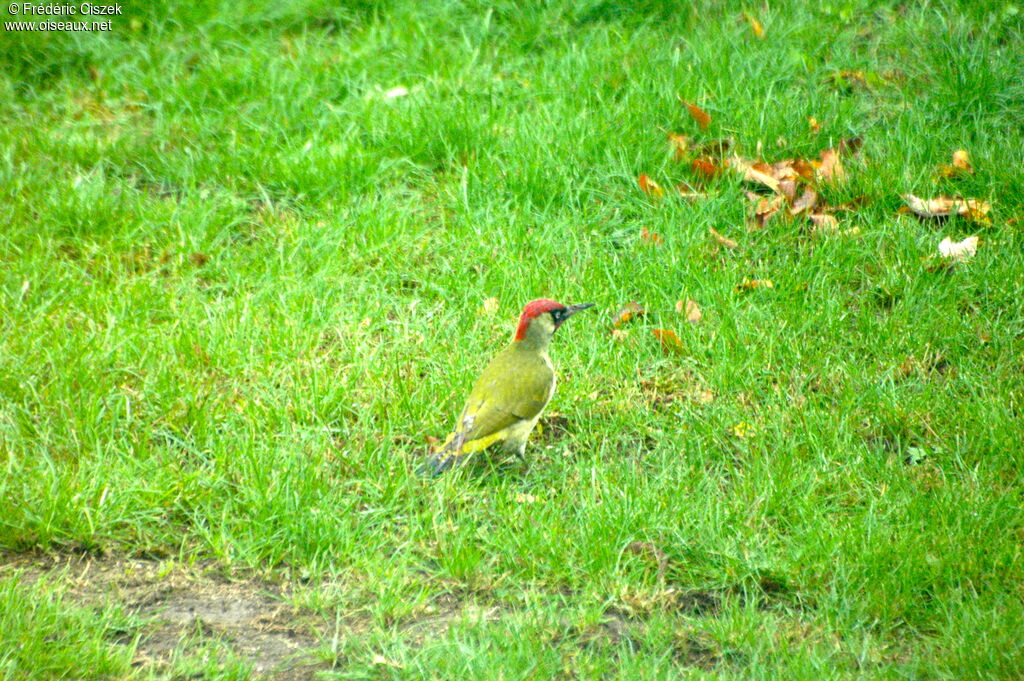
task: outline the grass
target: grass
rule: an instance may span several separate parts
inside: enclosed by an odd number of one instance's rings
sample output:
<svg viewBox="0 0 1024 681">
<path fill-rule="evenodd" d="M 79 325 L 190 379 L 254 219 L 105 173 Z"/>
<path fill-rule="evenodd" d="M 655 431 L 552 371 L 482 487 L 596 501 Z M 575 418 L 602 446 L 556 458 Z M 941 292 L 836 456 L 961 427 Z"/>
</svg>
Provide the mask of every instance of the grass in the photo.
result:
<svg viewBox="0 0 1024 681">
<path fill-rule="evenodd" d="M 78 552 L 213 564 L 222 574 L 256 574 L 293 585 L 295 606 L 337 625 L 320 632 L 321 678 L 823 678 L 1008 679 L 1024 665 L 1021 473 L 1024 264 L 1020 193 L 1024 164 L 1021 6 L 1010 3 L 778 3 L 748 8 L 766 29 L 760 41 L 727 2 L 445 3 L 207 2 L 126 5 L 110 34 L 8 33 L 0 48 L 0 463 L 0 547 L 10 554 Z M 550 409 L 566 421 L 533 438 L 525 470 L 484 463 L 435 482 L 413 474 L 427 438 L 447 432 L 476 373 L 511 334 L 520 306 L 536 296 L 599 304 L 561 329 L 552 348 L 560 385 Z M 731 136 L 743 156 L 812 157 L 846 137 L 863 136 L 864 148 L 828 201 L 868 200 L 842 221 L 860 236 L 812 236 L 796 221 L 746 233 L 744 187 L 730 174 L 711 182 L 706 200 L 648 199 L 635 185 L 642 171 L 666 187 L 692 176 L 667 153 L 665 130 L 707 141 Z M 231 651 L 190 667 L 131 666 L 104 609 L 63 611 L 59 583 L 7 580 L 0 597 L 0 632 L 34 654 L 3 658 L 5 679 L 197 674 L 242 679 L 256 673 Z M 992 224 L 923 222 L 896 212 L 906 194 L 972 196 L 993 202 Z M 983 241 L 972 262 L 937 272 L 923 264 L 942 237 L 975 234 Z M 959 147 L 969 149 L 977 172 L 958 181 L 935 178 Z M 650 310 L 612 342 L 611 315 L 628 299 Z M 447 598 L 461 603 L 440 629 L 416 633 Z M 836 85 L 829 77 L 846 69 L 871 73 L 872 87 Z M 713 117 L 701 133 L 676 96 L 700 103 Z M 685 297 L 699 303 L 705 320 L 689 325 L 672 308 Z M 650 329 L 673 328 L 684 349 L 666 355 Z M 745 278 L 771 278 L 774 289 L 743 294 L 734 288 Z M 734 251 L 715 247 L 709 226 L 740 242 Z M 643 227 L 665 237 L 657 247 L 639 239 Z"/>
</svg>

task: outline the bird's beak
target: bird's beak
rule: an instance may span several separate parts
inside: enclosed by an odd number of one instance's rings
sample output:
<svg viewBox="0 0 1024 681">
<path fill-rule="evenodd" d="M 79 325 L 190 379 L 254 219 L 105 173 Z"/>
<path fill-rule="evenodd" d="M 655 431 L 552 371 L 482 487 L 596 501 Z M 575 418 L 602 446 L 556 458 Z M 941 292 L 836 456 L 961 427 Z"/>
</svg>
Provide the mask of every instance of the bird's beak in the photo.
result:
<svg viewBox="0 0 1024 681">
<path fill-rule="evenodd" d="M 582 303 L 567 306 L 564 313 L 564 319 L 567 319 L 576 313 L 594 306 L 596 303 Z"/>
</svg>

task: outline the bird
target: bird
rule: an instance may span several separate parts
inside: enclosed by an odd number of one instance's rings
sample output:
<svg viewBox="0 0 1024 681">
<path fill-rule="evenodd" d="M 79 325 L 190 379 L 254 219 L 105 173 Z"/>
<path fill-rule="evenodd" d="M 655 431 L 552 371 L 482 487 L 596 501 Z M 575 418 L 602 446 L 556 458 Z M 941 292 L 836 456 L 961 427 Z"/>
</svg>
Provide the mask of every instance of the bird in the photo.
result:
<svg viewBox="0 0 1024 681">
<path fill-rule="evenodd" d="M 527 441 L 554 393 L 556 380 L 548 349 L 554 333 L 573 315 L 594 305 L 590 303 L 564 305 L 548 298 L 530 301 L 523 309 L 512 342 L 496 355 L 484 369 L 474 384 L 453 431 L 420 471 L 436 476 L 441 475 L 475 453 L 499 445 L 507 453 L 524 459 Z"/>
</svg>

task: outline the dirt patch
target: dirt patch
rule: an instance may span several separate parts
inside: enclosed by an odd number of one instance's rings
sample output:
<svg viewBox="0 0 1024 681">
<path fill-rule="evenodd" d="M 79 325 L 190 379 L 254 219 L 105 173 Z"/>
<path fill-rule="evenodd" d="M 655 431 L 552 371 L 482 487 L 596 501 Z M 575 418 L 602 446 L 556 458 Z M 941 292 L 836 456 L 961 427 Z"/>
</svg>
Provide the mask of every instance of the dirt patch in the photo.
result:
<svg viewBox="0 0 1024 681">
<path fill-rule="evenodd" d="M 227 580 L 202 565 L 185 568 L 174 564 L 143 560 L 103 558 L 88 555 L 36 556 L 4 560 L 0 573 L 18 569 L 23 580 L 31 582 L 43 577 L 65 585 L 71 598 L 86 606 L 120 602 L 128 611 L 150 620 L 137 649 L 136 663 L 166 667 L 180 650 L 187 654 L 188 639 L 212 639 L 224 641 L 239 658 L 247 660 L 256 674 L 279 681 L 304 681 L 326 667 L 309 656 L 308 651 L 316 647 L 315 622 L 284 602 L 288 588 L 258 580 Z"/>
</svg>

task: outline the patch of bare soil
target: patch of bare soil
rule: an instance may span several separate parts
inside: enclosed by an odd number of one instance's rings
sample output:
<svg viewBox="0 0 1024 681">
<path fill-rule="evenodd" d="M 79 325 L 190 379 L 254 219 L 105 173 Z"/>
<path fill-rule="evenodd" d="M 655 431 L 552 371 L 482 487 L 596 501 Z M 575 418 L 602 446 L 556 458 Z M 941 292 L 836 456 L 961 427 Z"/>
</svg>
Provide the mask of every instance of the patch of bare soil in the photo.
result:
<svg viewBox="0 0 1024 681">
<path fill-rule="evenodd" d="M 43 577 L 66 585 L 71 598 L 86 606 L 116 603 L 151 622 L 138 646 L 136 664 L 162 667 L 169 664 L 178 649 L 197 636 L 224 641 L 240 658 L 248 660 L 258 675 L 278 681 L 306 681 L 325 666 L 310 658 L 308 651 L 317 645 L 314 623 L 283 601 L 286 588 L 257 580 L 228 580 L 200 566 L 189 568 L 154 561 L 96 557 L 85 555 L 60 555 L 56 556 L 21 556 L 1 561 L 0 574 L 15 568 L 27 583 Z"/>
</svg>

